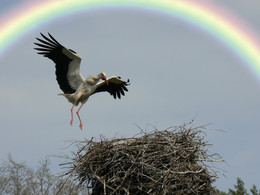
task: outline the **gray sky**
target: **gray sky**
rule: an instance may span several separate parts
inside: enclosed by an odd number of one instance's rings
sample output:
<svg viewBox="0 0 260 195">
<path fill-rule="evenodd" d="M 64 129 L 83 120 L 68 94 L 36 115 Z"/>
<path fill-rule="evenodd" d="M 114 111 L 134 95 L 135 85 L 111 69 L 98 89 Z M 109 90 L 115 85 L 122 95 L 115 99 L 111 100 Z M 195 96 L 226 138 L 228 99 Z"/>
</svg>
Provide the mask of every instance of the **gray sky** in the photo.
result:
<svg viewBox="0 0 260 195">
<path fill-rule="evenodd" d="M 101 134 L 106 137 L 121 136 L 131 137 L 140 131 L 135 124 L 145 129 L 150 124 L 162 130 L 170 126 L 183 124 L 195 118 L 194 126 L 211 123 L 209 129 L 224 129 L 226 133 L 209 130 L 206 139 L 214 146 L 209 149 L 222 155 L 227 164 L 215 164 L 219 168 L 224 169 L 226 177 L 221 176 L 215 184 L 219 189 L 226 190 L 236 182 L 236 177 L 242 178 L 248 187 L 255 183 L 260 189 L 259 170 L 260 159 L 259 148 L 260 84 L 249 70 L 247 64 L 235 55 L 225 46 L 210 35 L 178 19 L 157 13 L 140 9 L 101 9 L 77 13 L 60 17 L 31 30 L 13 45 L 0 59 L 2 69 L 0 73 L 0 86 L 2 91 L 0 97 L 0 116 L 1 120 L 0 155 L 1 159 L 5 159 L 10 152 L 17 161 L 25 161 L 31 166 L 36 166 L 38 161 L 48 155 L 59 154 L 69 154 L 72 148 L 65 148 L 70 140 L 97 137 Z M 76 117 L 73 127 L 69 126 L 71 104 L 63 97 L 56 95 L 61 92 L 55 78 L 53 61 L 36 54 L 33 43 L 40 32 L 45 33 L 49 32 L 63 45 L 76 51 L 82 58 L 81 71 L 84 76 L 93 75 L 103 71 L 109 76 L 115 75 L 131 81 L 127 95 L 119 101 L 115 101 L 109 94 L 98 94 L 91 97 L 81 111 L 81 116 L 84 124 L 83 131 L 79 129 Z M 256 34 L 260 35 L 260 4 L 258 0 L 239 1 L 235 0 L 207 0 L 217 4 L 244 21 Z M 6 12 L 20 1 L 4 1 L 0 8 L 0 14 Z M 52 158 L 52 169 L 59 171 L 58 164 L 62 159 Z"/>
</svg>

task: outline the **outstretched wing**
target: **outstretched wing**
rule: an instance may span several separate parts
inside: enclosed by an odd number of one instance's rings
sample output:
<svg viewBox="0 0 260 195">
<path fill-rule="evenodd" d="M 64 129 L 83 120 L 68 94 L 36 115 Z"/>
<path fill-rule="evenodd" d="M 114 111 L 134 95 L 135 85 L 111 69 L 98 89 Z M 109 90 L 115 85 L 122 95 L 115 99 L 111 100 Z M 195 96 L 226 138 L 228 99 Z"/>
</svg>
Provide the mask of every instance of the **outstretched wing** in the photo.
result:
<svg viewBox="0 0 260 195">
<path fill-rule="evenodd" d="M 130 83 L 129 84 L 130 80 L 124 81 L 120 79 L 122 78 L 114 76 L 107 79 L 108 83 L 108 86 L 105 81 L 103 81 L 98 84 L 96 89 L 94 93 L 92 94 L 99 92 L 104 92 L 106 91 L 109 92 L 116 100 L 117 96 L 120 100 L 122 94 L 123 96 L 125 95 L 125 91 L 128 91 L 127 87 Z"/>
<path fill-rule="evenodd" d="M 33 43 L 38 46 L 40 47 L 36 48 L 33 48 L 39 51 L 38 54 L 40 54 L 51 59 L 56 65 L 55 64 L 56 70 L 56 79 L 59 85 L 61 90 L 65 93 L 70 93 L 68 94 L 74 93 L 82 82 L 84 82 L 84 79 L 80 72 L 80 65 L 81 59 L 79 55 L 75 52 L 72 50 L 66 48 L 53 38 L 50 33 L 48 33 L 49 37 L 49 38 L 44 35 L 41 32 L 41 36 L 45 39 L 35 38 L 41 43 Z"/>
</svg>

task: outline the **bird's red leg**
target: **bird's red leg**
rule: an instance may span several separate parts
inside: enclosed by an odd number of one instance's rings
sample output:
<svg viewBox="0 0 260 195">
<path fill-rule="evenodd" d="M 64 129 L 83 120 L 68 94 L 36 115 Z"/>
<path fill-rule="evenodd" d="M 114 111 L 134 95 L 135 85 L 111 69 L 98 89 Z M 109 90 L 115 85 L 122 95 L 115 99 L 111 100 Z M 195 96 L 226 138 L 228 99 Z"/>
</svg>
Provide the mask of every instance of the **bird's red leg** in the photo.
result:
<svg viewBox="0 0 260 195">
<path fill-rule="evenodd" d="M 79 119 L 80 123 L 79 128 L 80 126 L 81 131 L 83 126 L 81 119 L 79 115 L 79 112 L 82 107 L 84 104 L 81 104 L 80 108 L 78 109 L 76 113 Z"/>
<path fill-rule="evenodd" d="M 71 109 L 71 119 L 70 124 L 72 127 L 73 121 L 73 112 L 74 104 Z"/>
</svg>

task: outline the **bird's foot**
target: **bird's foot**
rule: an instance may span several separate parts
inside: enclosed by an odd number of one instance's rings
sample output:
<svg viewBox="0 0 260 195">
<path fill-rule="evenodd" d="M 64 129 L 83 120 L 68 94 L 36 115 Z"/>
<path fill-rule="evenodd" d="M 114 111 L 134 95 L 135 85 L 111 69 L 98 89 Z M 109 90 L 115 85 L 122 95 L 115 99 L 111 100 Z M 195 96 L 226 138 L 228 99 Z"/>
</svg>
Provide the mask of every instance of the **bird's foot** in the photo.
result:
<svg viewBox="0 0 260 195">
<path fill-rule="evenodd" d="M 72 127 L 73 123 L 73 119 L 71 119 L 70 124 Z"/>
<path fill-rule="evenodd" d="M 81 121 L 79 126 L 82 131 L 83 126 L 82 122 Z"/>
</svg>

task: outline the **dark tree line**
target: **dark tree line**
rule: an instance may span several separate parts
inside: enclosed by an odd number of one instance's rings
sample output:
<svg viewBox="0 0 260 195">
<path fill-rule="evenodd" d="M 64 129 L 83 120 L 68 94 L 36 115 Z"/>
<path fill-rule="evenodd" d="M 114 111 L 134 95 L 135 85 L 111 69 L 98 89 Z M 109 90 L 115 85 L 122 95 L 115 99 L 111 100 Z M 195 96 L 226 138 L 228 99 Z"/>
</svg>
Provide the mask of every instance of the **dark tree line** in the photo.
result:
<svg viewBox="0 0 260 195">
<path fill-rule="evenodd" d="M 228 192 L 226 192 L 220 191 L 216 189 L 214 193 L 212 194 L 215 195 L 260 195 L 260 189 L 259 191 L 255 185 L 253 185 L 249 191 L 245 188 L 244 183 L 242 180 L 243 179 L 237 178 L 237 183 L 235 184 L 233 189 L 229 189 Z"/>
<path fill-rule="evenodd" d="M 0 167 L 0 194 L 3 195 L 32 195 L 30 194 L 45 195 L 59 194 L 66 195 L 88 195 L 87 190 L 82 188 L 82 189 L 75 186 L 75 182 L 68 180 L 65 182 L 66 178 L 64 176 L 63 178 L 51 173 L 49 166 L 50 163 L 48 159 L 42 160 L 40 161 L 36 170 L 34 170 L 26 165 L 24 162 L 17 162 L 9 155 L 7 159 L 1 162 Z M 254 185 L 248 190 L 245 188 L 244 183 L 241 178 L 237 178 L 237 183 L 231 188 L 226 192 L 221 191 L 216 188 L 212 195 L 260 195 L 260 190 Z"/>
<path fill-rule="evenodd" d="M 7 159 L 2 162 L 0 166 L 0 195 L 30 195 L 34 194 L 41 195 L 50 195 L 54 194 L 69 195 L 87 195 L 86 191 L 79 189 L 72 183 L 76 183 L 69 180 L 65 182 L 65 179 L 52 173 L 51 172 L 49 166 L 49 160 L 47 159 L 40 161 L 36 170 L 29 167 L 23 162 L 18 163 L 9 155 Z"/>
</svg>

